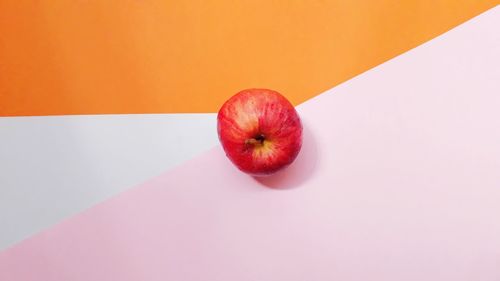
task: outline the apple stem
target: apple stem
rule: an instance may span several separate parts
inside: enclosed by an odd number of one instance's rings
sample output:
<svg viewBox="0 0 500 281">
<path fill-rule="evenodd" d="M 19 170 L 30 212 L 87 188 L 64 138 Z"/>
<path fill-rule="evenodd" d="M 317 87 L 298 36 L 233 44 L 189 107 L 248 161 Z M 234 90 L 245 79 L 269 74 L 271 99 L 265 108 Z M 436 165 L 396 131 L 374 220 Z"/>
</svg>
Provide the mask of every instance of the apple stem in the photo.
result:
<svg viewBox="0 0 500 281">
<path fill-rule="evenodd" d="M 263 134 L 259 134 L 253 138 L 245 140 L 245 144 L 257 145 L 262 145 L 265 139 L 265 137 Z"/>
<path fill-rule="evenodd" d="M 258 134 L 255 138 L 256 140 L 262 143 L 265 139 L 265 136 L 262 134 Z"/>
</svg>

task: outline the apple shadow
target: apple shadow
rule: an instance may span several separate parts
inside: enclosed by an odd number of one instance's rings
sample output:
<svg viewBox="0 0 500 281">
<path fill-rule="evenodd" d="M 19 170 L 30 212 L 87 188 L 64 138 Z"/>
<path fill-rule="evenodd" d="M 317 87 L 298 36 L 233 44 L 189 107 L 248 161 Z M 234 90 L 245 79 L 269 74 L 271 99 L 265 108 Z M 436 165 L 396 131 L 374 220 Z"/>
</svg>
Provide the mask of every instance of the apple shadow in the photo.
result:
<svg viewBox="0 0 500 281">
<path fill-rule="evenodd" d="M 303 142 L 301 150 L 293 163 L 283 170 L 271 175 L 259 177 L 255 176 L 253 178 L 259 183 L 269 188 L 276 189 L 291 189 L 299 187 L 309 179 L 314 172 L 318 162 L 318 151 L 314 136 L 308 127 L 303 124 Z"/>
</svg>

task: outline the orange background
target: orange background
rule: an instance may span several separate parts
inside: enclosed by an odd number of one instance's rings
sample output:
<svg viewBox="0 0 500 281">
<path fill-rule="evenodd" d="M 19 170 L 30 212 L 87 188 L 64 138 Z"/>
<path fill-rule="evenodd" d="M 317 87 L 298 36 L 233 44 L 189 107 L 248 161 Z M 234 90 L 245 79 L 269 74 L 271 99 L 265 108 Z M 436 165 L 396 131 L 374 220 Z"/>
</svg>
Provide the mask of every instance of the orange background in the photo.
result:
<svg viewBox="0 0 500 281">
<path fill-rule="evenodd" d="M 360 73 L 434 37 L 494 6 L 498 0 L 380 1 L 168 1 L 48 1 L 0 0 L 0 116 L 126 113 L 216 112 L 225 99 L 242 88 L 263 87 L 275 89 L 286 95 L 296 105 Z"/>
</svg>

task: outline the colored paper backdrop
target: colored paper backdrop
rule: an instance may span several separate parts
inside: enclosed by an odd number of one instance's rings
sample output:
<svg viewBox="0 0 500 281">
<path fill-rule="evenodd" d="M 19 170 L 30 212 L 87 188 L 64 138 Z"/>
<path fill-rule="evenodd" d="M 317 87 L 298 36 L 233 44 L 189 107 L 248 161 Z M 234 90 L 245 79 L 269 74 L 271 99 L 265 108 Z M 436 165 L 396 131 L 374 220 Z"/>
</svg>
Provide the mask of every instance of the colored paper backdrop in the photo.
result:
<svg viewBox="0 0 500 281">
<path fill-rule="evenodd" d="M 0 232 L 0 280 L 298 280 L 500 280 L 500 224 L 498 220 L 500 193 L 500 96 L 500 36 L 500 11 L 495 1 L 393 1 L 189 1 L 50 1 L 0 1 Z M 279 90 L 296 105 L 305 126 L 304 147 L 296 162 L 281 174 L 260 181 L 243 174 L 231 165 L 218 145 L 215 127 L 216 113 L 221 103 L 235 92 L 246 87 L 267 87 Z"/>
</svg>

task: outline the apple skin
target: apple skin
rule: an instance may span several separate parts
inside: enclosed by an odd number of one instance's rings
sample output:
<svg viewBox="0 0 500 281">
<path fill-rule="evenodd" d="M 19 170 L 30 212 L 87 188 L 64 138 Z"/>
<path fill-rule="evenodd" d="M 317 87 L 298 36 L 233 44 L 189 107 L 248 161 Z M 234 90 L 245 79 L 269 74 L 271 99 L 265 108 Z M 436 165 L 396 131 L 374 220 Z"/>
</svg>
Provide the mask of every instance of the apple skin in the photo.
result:
<svg viewBox="0 0 500 281">
<path fill-rule="evenodd" d="M 292 104 L 283 96 L 275 91 L 267 89 L 247 89 L 237 93 L 224 103 L 218 113 L 217 120 L 217 127 L 219 139 L 227 156 L 241 171 L 254 176 L 263 176 L 272 174 L 284 168 L 292 163 L 300 151 L 302 143 L 302 126 L 300 118 Z"/>
</svg>

